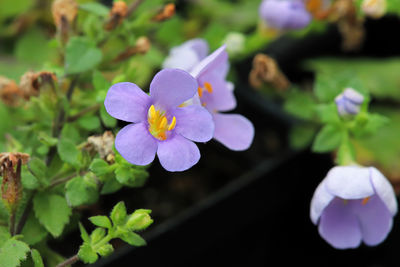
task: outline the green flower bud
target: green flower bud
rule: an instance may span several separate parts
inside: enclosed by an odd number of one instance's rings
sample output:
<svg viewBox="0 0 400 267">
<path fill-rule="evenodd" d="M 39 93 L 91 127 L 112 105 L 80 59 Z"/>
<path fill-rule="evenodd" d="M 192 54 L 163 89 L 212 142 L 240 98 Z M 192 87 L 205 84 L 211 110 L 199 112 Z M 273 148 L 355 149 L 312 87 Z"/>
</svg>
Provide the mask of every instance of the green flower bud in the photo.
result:
<svg viewBox="0 0 400 267">
<path fill-rule="evenodd" d="M 151 210 L 139 209 L 130 215 L 126 224 L 127 228 L 133 231 L 143 230 L 147 228 L 149 225 L 153 223 L 153 218 L 152 220 L 150 216 Z"/>
</svg>

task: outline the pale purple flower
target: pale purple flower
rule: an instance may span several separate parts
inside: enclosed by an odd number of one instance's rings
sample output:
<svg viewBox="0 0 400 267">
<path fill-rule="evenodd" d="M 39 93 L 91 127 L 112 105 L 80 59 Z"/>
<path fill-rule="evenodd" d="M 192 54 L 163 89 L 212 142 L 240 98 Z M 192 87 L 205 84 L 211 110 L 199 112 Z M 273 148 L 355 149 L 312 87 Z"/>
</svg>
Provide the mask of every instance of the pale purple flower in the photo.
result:
<svg viewBox="0 0 400 267">
<path fill-rule="evenodd" d="M 205 142 L 212 138 L 214 130 L 213 118 L 205 108 L 196 105 L 180 107 L 181 104 L 195 95 L 197 91 L 197 82 L 190 74 L 182 70 L 174 69 L 166 69 L 157 73 L 150 84 L 150 95 L 146 94 L 136 84 L 125 82 L 114 84 L 108 91 L 104 104 L 108 113 L 115 118 L 132 123 L 122 128 L 116 136 L 115 145 L 118 152 L 129 162 L 136 165 L 146 165 L 152 162 L 157 154 L 161 164 L 167 171 L 182 171 L 188 169 L 198 162 L 200 155 L 198 148 L 192 141 Z"/>
<path fill-rule="evenodd" d="M 299 29 L 303 28 L 309 24 L 312 18 L 310 13 L 307 11 L 303 1 L 299 0 L 263 0 L 260 6 L 259 11 L 260 17 L 270 26 L 277 29 Z"/>
<path fill-rule="evenodd" d="M 163 68 L 175 68 L 182 69 L 186 71 L 189 71 L 197 64 L 208 55 L 209 48 L 207 43 L 204 39 L 196 38 L 197 39 L 192 39 L 176 47 L 173 47 L 170 52 L 169 55 L 165 60 L 163 64 Z"/>
<path fill-rule="evenodd" d="M 226 46 L 222 46 L 213 53 L 204 59 L 194 67 L 191 73 L 197 80 L 199 88 L 196 96 L 202 105 L 212 114 L 215 125 L 214 139 L 215 139 L 227 147 L 232 150 L 245 150 L 251 145 L 254 135 L 254 129 L 253 125 L 248 119 L 241 115 L 237 114 L 226 114 L 221 112 L 230 111 L 236 107 L 236 100 L 233 91 L 233 84 L 227 81 L 226 78 L 229 68 L 228 56 L 225 50 Z M 191 102 L 196 102 L 196 99 Z"/>
<path fill-rule="evenodd" d="M 346 88 L 344 92 L 339 95 L 335 98 L 335 101 L 339 115 L 343 116 L 350 115 L 354 115 L 358 114 L 360 110 L 360 106 L 361 106 L 364 100 L 364 99 L 363 95 L 351 88 Z"/>
<path fill-rule="evenodd" d="M 331 169 L 325 178 L 318 186 L 311 201 L 310 216 L 313 223 L 318 225 L 319 233 L 329 244 L 338 249 L 345 249 L 358 247 L 362 241 L 369 246 L 373 246 L 379 244 L 386 238 L 392 227 L 393 217 L 397 212 L 397 204 L 395 195 L 392 187 L 388 180 L 374 167 L 346 166 L 339 166 Z"/>
</svg>

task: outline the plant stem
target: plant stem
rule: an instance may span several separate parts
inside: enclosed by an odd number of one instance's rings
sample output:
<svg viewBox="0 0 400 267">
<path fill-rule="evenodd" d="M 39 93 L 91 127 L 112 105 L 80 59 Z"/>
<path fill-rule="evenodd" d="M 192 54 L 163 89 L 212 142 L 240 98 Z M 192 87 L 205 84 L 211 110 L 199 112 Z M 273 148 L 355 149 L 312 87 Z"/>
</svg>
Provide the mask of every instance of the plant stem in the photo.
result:
<svg viewBox="0 0 400 267">
<path fill-rule="evenodd" d="M 31 211 L 32 207 L 32 203 L 33 197 L 36 192 L 37 191 L 33 191 L 31 195 L 28 200 L 28 201 L 26 205 L 19 221 L 16 228 L 15 233 L 17 235 L 21 233 L 24 226 L 26 222 L 30 211 Z"/>
<path fill-rule="evenodd" d="M 81 176 L 86 174 L 89 171 L 81 171 L 78 175 L 75 173 L 70 175 L 66 177 L 61 178 L 53 181 L 49 186 L 48 189 L 49 187 L 49 189 L 66 182 L 72 179 L 73 178 L 77 177 L 79 175 Z"/>
<path fill-rule="evenodd" d="M 9 222 L 10 232 L 11 236 L 14 236 L 15 234 L 15 213 L 16 213 L 15 209 L 12 209 L 10 215 L 10 224 Z"/>
<path fill-rule="evenodd" d="M 80 260 L 79 259 L 79 258 L 77 254 L 67 259 L 63 262 L 57 265 L 56 267 L 63 267 L 74 264 L 75 263 Z"/>
<path fill-rule="evenodd" d="M 72 122 L 78 119 L 87 113 L 92 112 L 90 111 L 95 111 L 100 108 L 100 104 L 95 104 L 95 105 L 88 107 L 82 110 L 76 114 L 69 117 L 68 117 L 66 121 L 68 122 Z"/>
<path fill-rule="evenodd" d="M 131 4 L 128 8 L 127 14 L 126 17 L 129 17 L 139 6 L 144 0 L 138 0 L 132 3 Z"/>
</svg>

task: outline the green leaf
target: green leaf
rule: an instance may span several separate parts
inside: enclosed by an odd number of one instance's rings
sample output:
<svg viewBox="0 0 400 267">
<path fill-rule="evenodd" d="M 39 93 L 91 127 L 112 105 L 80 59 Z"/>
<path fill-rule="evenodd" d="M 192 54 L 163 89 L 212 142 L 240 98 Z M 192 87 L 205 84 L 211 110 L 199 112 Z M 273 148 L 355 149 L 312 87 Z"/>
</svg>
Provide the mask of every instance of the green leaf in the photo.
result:
<svg viewBox="0 0 400 267">
<path fill-rule="evenodd" d="M 297 125 L 295 126 L 291 129 L 289 138 L 290 140 L 290 145 L 292 148 L 299 149 L 305 148 L 311 144 L 314 136 L 315 136 L 316 131 L 315 127 L 307 125 Z"/>
<path fill-rule="evenodd" d="M 2 247 L 5 242 L 9 239 L 11 238 L 11 236 L 8 228 L 4 226 L 0 226 L 0 247 Z"/>
<path fill-rule="evenodd" d="M 141 237 L 137 234 L 133 232 L 123 232 L 119 237 L 124 241 L 133 246 L 142 246 L 146 245 L 146 241 Z"/>
<path fill-rule="evenodd" d="M 31 190 L 37 189 L 39 186 L 40 185 L 37 178 L 30 172 L 29 171 L 25 164 L 22 168 L 21 179 L 21 183 L 22 181 L 23 188 Z"/>
<path fill-rule="evenodd" d="M 101 240 L 105 237 L 106 233 L 105 229 L 103 228 L 97 228 L 91 233 L 90 238 L 92 247 L 98 243 Z"/>
<path fill-rule="evenodd" d="M 95 43 L 84 37 L 74 37 L 69 40 L 66 49 L 66 70 L 67 74 L 73 74 L 87 71 L 93 68 L 102 61 L 102 52 L 96 47 Z"/>
<path fill-rule="evenodd" d="M 97 250 L 97 254 L 98 252 L 101 256 L 105 257 L 111 254 L 114 250 L 112 245 L 110 244 L 106 244 L 102 246 L 98 249 Z"/>
<path fill-rule="evenodd" d="M 79 132 L 74 125 L 75 124 L 70 123 L 66 123 L 63 128 L 61 132 L 61 138 L 64 139 L 69 139 L 72 141 L 76 143 L 80 142 L 81 138 L 81 136 Z"/>
<path fill-rule="evenodd" d="M 93 2 L 89 2 L 87 3 L 83 3 L 79 5 L 79 8 L 86 11 L 102 17 L 107 17 L 109 13 L 109 9 L 105 6 L 99 3 Z"/>
<path fill-rule="evenodd" d="M 315 102 L 313 99 L 311 94 L 299 91 L 300 90 L 292 90 L 288 95 L 288 96 L 285 102 L 284 107 L 285 111 L 294 116 L 302 119 L 309 120 L 313 118 L 315 113 Z"/>
<path fill-rule="evenodd" d="M 111 83 L 107 80 L 104 77 L 100 71 L 96 70 L 94 70 L 92 80 L 94 88 L 97 91 L 107 91 L 111 85 Z"/>
<path fill-rule="evenodd" d="M 108 217 L 106 216 L 94 216 L 89 218 L 89 220 L 95 225 L 101 227 L 110 229 L 111 227 L 112 229 L 112 225 Z"/>
<path fill-rule="evenodd" d="M 317 112 L 319 118 L 322 123 L 338 123 L 340 122 L 340 118 L 338 114 L 337 108 L 335 103 L 331 103 L 329 104 L 321 104 L 316 107 L 316 114 Z"/>
<path fill-rule="evenodd" d="M 36 194 L 33 200 L 33 206 L 36 217 L 39 221 L 54 237 L 58 237 L 63 231 L 65 225 L 69 222 L 69 218 L 72 212 L 71 208 L 69 207 L 65 198 L 60 196 L 56 194 L 40 192 Z"/>
<path fill-rule="evenodd" d="M 111 165 L 110 165 L 105 161 L 101 159 L 97 158 L 93 160 L 89 168 L 96 176 L 100 177 L 112 172 L 114 169 L 115 168 Z"/>
<path fill-rule="evenodd" d="M 73 207 L 79 206 L 85 204 L 91 204 L 95 203 L 98 199 L 99 194 L 98 190 L 98 186 L 93 178 L 94 177 L 87 176 L 83 177 L 79 176 L 74 178 L 67 183 L 65 188 L 66 190 L 66 198 L 69 205 Z"/>
<path fill-rule="evenodd" d="M 335 149 L 340 145 L 342 140 L 343 134 L 342 130 L 335 125 L 326 125 L 319 131 L 314 141 L 312 148 L 313 151 L 322 153 L 331 151 Z"/>
<path fill-rule="evenodd" d="M 33 157 L 32 159 L 31 157 L 28 163 L 28 169 L 38 180 L 41 184 L 46 186 L 49 185 L 49 181 L 48 180 L 46 171 L 47 169 L 46 165 L 43 161 L 38 158 Z"/>
<path fill-rule="evenodd" d="M 117 122 L 117 120 L 109 115 L 106 110 L 103 104 L 100 109 L 100 116 L 102 121 L 106 127 L 113 128 L 116 126 Z"/>
<path fill-rule="evenodd" d="M 151 210 L 143 209 L 139 209 L 130 215 L 127 221 L 126 226 L 129 230 L 134 231 L 140 231 L 145 229 L 153 223 L 153 219 L 150 216 Z"/>
<path fill-rule="evenodd" d="M 374 134 L 385 125 L 389 123 L 390 120 L 386 117 L 382 115 L 378 114 L 369 114 L 365 126 L 364 124 L 359 134 L 366 135 L 372 135 Z"/>
<path fill-rule="evenodd" d="M 116 180 L 115 177 L 114 173 L 110 173 L 112 174 L 108 174 L 103 177 L 102 176 L 103 186 L 101 192 L 101 194 L 109 194 L 113 193 L 117 191 L 123 187 L 123 185 Z"/>
<path fill-rule="evenodd" d="M 66 138 L 61 138 L 58 143 L 57 146 L 57 150 L 59 155 L 61 159 L 62 160 L 74 166 L 78 166 L 80 165 L 79 158 L 79 152 L 74 143 L 70 140 Z"/>
<path fill-rule="evenodd" d="M 90 242 L 90 238 L 86 230 L 82 224 L 80 222 L 79 224 L 79 228 L 81 233 L 81 237 L 84 242 Z"/>
<path fill-rule="evenodd" d="M 44 267 L 44 264 L 41 256 L 38 250 L 34 249 L 32 249 L 31 252 L 32 259 L 34 264 L 34 267 Z"/>
<path fill-rule="evenodd" d="M 30 245 L 34 245 L 41 241 L 42 240 L 47 236 L 47 232 L 44 228 L 39 222 L 37 218 L 35 217 L 33 213 L 31 213 L 28 218 L 24 227 L 21 233 L 23 236 L 23 241 Z"/>
<path fill-rule="evenodd" d="M 116 170 L 115 172 L 117 181 L 121 183 L 122 184 L 132 187 L 138 187 L 143 186 L 147 179 L 149 175 L 147 171 L 141 169 L 137 169 L 131 166 L 123 165 L 119 165 Z"/>
<path fill-rule="evenodd" d="M 101 126 L 100 121 L 98 117 L 93 115 L 87 115 L 78 119 L 77 121 L 80 127 L 89 131 L 96 130 L 98 130 Z"/>
<path fill-rule="evenodd" d="M 97 261 L 98 257 L 97 253 L 96 253 L 88 243 L 84 242 L 80 247 L 78 254 L 79 259 L 85 263 L 86 264 L 91 264 Z"/>
<path fill-rule="evenodd" d="M 30 249 L 28 245 L 21 241 L 14 239 L 8 239 L 3 245 L 0 249 L 0 267 L 16 267 L 20 265 L 21 261 L 25 260 L 26 256 Z"/>
<path fill-rule="evenodd" d="M 124 203 L 125 202 L 120 201 L 120 202 L 116 204 L 111 212 L 110 217 L 114 225 L 122 225 L 125 223 L 126 215 L 127 217 L 126 207 Z"/>
</svg>

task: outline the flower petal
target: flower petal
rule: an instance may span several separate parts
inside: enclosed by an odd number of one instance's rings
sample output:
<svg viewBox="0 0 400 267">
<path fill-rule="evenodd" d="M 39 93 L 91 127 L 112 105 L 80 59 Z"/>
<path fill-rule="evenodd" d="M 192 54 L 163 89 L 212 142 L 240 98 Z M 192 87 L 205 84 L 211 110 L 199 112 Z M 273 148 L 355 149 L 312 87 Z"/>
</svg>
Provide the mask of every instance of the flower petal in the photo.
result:
<svg viewBox="0 0 400 267">
<path fill-rule="evenodd" d="M 225 45 L 223 45 L 211 54 L 204 59 L 198 64 L 194 67 L 191 73 L 195 78 L 200 78 L 201 76 L 211 72 L 212 73 L 221 77 L 221 78 L 225 78 L 228 68 L 229 70 L 228 56 Z"/>
<path fill-rule="evenodd" d="M 194 38 L 196 39 L 192 39 L 184 43 L 185 46 L 189 47 L 195 51 L 198 56 L 200 60 L 204 59 L 207 55 L 209 51 L 209 47 L 207 42 L 203 39 L 199 38 Z"/>
<path fill-rule="evenodd" d="M 150 163 L 154 160 L 157 149 L 157 141 L 152 136 L 149 132 L 145 123 L 138 123 L 136 124 L 130 124 L 121 129 L 117 135 L 115 141 L 115 147 L 120 154 L 129 162 L 136 165 L 146 165 Z"/>
<path fill-rule="evenodd" d="M 388 209 L 382 201 L 377 195 L 373 195 L 365 204 L 362 204 L 363 200 L 352 200 L 352 207 L 353 211 L 356 215 L 360 224 L 362 235 L 363 241 L 368 245 L 372 246 L 376 245 L 380 243 L 386 238 L 390 231 L 392 227 L 393 220 L 392 215 Z"/>
<path fill-rule="evenodd" d="M 169 55 L 165 60 L 163 63 L 163 68 L 174 68 L 181 69 L 186 71 L 190 71 L 193 67 L 201 61 L 201 60 L 198 55 L 194 50 L 189 47 L 184 47 L 182 48 L 176 48 L 172 49 Z"/>
<path fill-rule="evenodd" d="M 210 113 L 204 108 L 196 105 L 192 105 L 187 107 L 177 108 L 171 112 L 175 116 L 177 121 L 175 131 L 183 136 L 188 139 L 198 142 L 206 142 L 210 140 L 213 136 L 214 132 L 214 124 L 213 119 Z"/>
<path fill-rule="evenodd" d="M 198 86 L 196 80 L 187 72 L 182 70 L 176 69 L 164 69 L 157 73 L 153 79 L 150 85 L 150 95 L 153 99 L 154 105 L 159 108 L 163 108 L 165 110 L 176 107 L 194 96 L 197 91 Z"/>
<path fill-rule="evenodd" d="M 199 82 L 202 87 L 204 87 L 204 82 L 207 82 L 211 84 L 213 89 L 212 93 L 204 92 L 201 98 L 201 101 L 210 112 L 221 111 L 230 111 L 236 107 L 236 99 L 233 92 L 232 87 L 231 89 L 232 84 L 223 80 L 219 79 L 215 79 L 201 80 L 200 78 Z"/>
<path fill-rule="evenodd" d="M 317 223 L 321 215 L 324 210 L 334 198 L 334 196 L 326 190 L 325 183 L 325 181 L 322 181 L 318 186 L 314 193 L 313 197 L 311 201 L 310 211 L 310 215 L 311 219 L 314 224 L 318 224 Z"/>
<path fill-rule="evenodd" d="M 370 173 L 369 168 L 364 167 L 352 166 L 338 166 L 331 169 L 328 173 L 326 178 L 326 189 L 332 194 L 343 199 L 360 199 L 365 198 L 371 196 L 375 193 L 372 184 L 370 180 Z"/>
<path fill-rule="evenodd" d="M 370 178 L 376 193 L 385 204 L 388 209 L 391 213 L 394 216 L 397 212 L 397 208 L 398 210 L 396 198 L 393 188 L 388 180 L 375 168 L 374 167 L 370 167 Z"/>
<path fill-rule="evenodd" d="M 104 102 L 105 107 L 107 112 L 112 116 L 120 120 L 131 122 L 138 122 L 146 120 L 148 108 L 149 108 L 151 100 L 149 96 L 145 93 L 135 84 L 127 82 L 122 82 L 112 85 L 109 89 Z"/>
<path fill-rule="evenodd" d="M 253 140 L 254 136 L 254 126 L 248 119 L 241 115 L 237 114 L 223 114 L 217 113 L 213 115 L 215 126 L 214 138 L 230 149 L 236 151 L 245 150 L 249 148 Z"/>
<path fill-rule="evenodd" d="M 357 218 L 353 213 L 351 209 L 351 205 L 349 203 L 345 204 L 343 199 L 335 198 L 325 209 L 322 214 L 320 220 L 319 228 L 319 232 L 323 239 L 324 239 L 335 248 L 340 249 L 355 248 L 359 246 L 362 238 L 360 227 Z"/>
<path fill-rule="evenodd" d="M 200 154 L 199 150 L 195 144 L 191 141 L 178 134 L 170 136 L 167 140 L 160 142 L 158 147 L 157 154 L 160 162 L 163 167 L 167 170 L 172 172 L 175 171 L 182 171 L 186 170 L 190 168 L 198 162 L 200 158 Z"/>
</svg>

